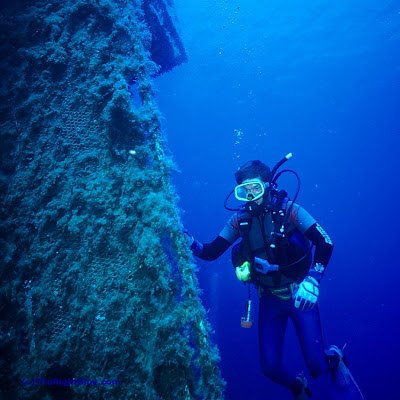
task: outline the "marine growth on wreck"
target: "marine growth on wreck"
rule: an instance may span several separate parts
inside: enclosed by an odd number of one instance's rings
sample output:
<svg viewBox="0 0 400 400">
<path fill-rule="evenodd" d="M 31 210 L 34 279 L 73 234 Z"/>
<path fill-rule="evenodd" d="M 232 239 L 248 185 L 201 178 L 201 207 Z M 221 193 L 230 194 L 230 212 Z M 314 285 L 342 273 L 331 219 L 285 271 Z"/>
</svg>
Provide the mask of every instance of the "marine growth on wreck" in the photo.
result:
<svg viewBox="0 0 400 400">
<path fill-rule="evenodd" d="M 171 1 L 97 0 L 37 0 L 3 3 L 0 27 L 1 75 L 1 164 L 0 169 L 1 213 L 0 249 L 1 261 L 0 342 L 1 398 L 8 399 L 214 399 L 222 398 L 223 385 L 218 368 L 218 352 L 209 340 L 210 328 L 199 299 L 193 262 L 182 235 L 175 194 L 169 178 L 174 163 L 165 153 L 159 113 L 155 104 L 151 79 L 159 73 L 165 72 L 187 59 L 170 16 Z M 73 384 L 62 384 L 61 379 L 68 380 Z"/>
</svg>

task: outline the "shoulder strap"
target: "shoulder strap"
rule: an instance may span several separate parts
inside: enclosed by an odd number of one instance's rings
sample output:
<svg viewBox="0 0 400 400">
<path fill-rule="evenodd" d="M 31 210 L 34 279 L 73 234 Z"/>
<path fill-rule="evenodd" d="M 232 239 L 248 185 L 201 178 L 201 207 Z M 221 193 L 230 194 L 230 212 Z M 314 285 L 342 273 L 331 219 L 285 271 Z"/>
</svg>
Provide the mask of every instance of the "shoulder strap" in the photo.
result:
<svg viewBox="0 0 400 400">
<path fill-rule="evenodd" d="M 248 240 L 249 236 L 250 228 L 251 230 L 252 217 L 245 211 L 241 211 L 237 213 L 239 214 L 238 215 L 239 233 L 242 238 L 246 240 Z"/>
<path fill-rule="evenodd" d="M 238 214 L 239 232 L 242 239 L 238 245 L 234 246 L 234 249 L 232 249 L 232 260 L 235 267 L 241 264 L 245 261 L 249 261 L 251 274 L 254 278 L 254 269 L 253 256 L 251 250 L 249 233 L 251 228 L 252 221 L 252 217 L 245 211 L 239 211 Z"/>
</svg>

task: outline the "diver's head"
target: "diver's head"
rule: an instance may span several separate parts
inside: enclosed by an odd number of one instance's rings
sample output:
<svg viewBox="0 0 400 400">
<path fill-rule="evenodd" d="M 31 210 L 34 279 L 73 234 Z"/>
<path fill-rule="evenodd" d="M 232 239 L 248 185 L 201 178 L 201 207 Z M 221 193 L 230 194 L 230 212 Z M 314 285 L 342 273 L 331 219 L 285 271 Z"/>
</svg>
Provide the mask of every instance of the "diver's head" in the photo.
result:
<svg viewBox="0 0 400 400">
<path fill-rule="evenodd" d="M 300 188 L 300 179 L 295 171 L 289 170 L 285 170 L 277 173 L 280 167 L 293 156 L 290 152 L 276 164 L 271 172 L 270 168 L 262 162 L 258 160 L 249 161 L 239 168 L 235 175 L 236 180 L 238 185 L 229 193 L 224 202 L 224 206 L 227 210 L 234 211 L 241 211 L 245 209 L 253 216 L 261 215 L 266 209 L 270 209 L 271 201 L 271 192 L 276 190 L 277 185 L 276 182 L 283 172 L 291 172 L 297 177 L 298 183 L 298 188 L 292 202 L 294 203 Z M 245 206 L 242 205 L 238 208 L 230 208 L 227 204 L 229 199 L 234 192 L 237 200 L 245 202 Z M 283 190 L 278 193 L 286 193 Z"/>
<path fill-rule="evenodd" d="M 265 207 L 265 189 L 269 187 L 269 182 L 271 178 L 271 171 L 265 164 L 258 160 L 246 162 L 235 174 L 235 177 L 238 184 L 235 189 L 235 197 L 239 200 L 247 202 L 246 208 L 250 211 L 252 211 L 256 214 L 261 213 Z"/>
</svg>

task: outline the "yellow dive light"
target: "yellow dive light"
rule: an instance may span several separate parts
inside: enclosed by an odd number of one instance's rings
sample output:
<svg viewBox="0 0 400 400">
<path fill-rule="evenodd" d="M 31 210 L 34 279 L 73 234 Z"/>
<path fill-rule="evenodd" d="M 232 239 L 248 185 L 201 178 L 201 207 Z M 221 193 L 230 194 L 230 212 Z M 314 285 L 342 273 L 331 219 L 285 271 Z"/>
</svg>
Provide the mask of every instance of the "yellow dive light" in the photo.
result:
<svg viewBox="0 0 400 400">
<path fill-rule="evenodd" d="M 249 281 L 250 279 L 250 262 L 246 261 L 241 265 L 242 266 L 236 267 L 235 272 L 238 279 L 239 280 L 245 282 Z"/>
</svg>

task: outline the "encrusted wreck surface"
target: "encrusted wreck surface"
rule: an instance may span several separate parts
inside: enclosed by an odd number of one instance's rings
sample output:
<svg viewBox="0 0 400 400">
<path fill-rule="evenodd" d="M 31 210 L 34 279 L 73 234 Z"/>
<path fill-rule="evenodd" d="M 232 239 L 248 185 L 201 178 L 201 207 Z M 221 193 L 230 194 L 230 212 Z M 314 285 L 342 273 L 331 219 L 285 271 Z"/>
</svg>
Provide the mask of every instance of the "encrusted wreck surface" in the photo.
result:
<svg viewBox="0 0 400 400">
<path fill-rule="evenodd" d="M 159 7 L 160 3 L 108 0 L 41 0 L 3 5 L 0 29 L 1 113 L 0 185 L 1 197 L 0 343 L 1 397 L 13 399 L 221 399 L 223 386 L 218 369 L 218 353 L 209 340 L 209 326 L 199 299 L 191 256 L 183 239 L 174 191 L 170 183 L 171 159 L 165 155 L 158 111 L 154 101 L 150 77 L 185 60 L 183 46 L 180 59 L 170 63 L 156 59 L 146 8 Z M 73 380 L 70 386 L 47 383 L 58 378 Z M 108 385 L 84 385 L 84 380 L 107 381 Z"/>
</svg>

